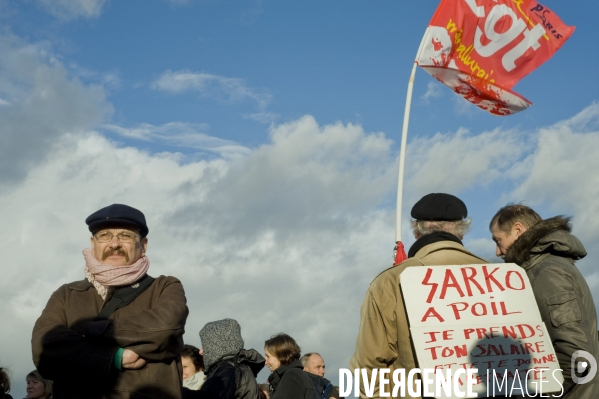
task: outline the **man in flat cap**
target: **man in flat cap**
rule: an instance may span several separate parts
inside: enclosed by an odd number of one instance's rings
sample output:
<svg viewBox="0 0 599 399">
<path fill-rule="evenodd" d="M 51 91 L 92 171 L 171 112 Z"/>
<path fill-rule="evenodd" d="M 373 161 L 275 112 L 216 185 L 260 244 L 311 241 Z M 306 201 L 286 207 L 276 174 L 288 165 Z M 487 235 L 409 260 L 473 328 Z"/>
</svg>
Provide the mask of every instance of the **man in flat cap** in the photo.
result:
<svg viewBox="0 0 599 399">
<path fill-rule="evenodd" d="M 143 213 L 127 205 L 113 204 L 90 215 L 86 220 L 91 233 L 90 248 L 83 249 L 85 278 L 62 286 L 54 292 L 34 327 L 32 339 L 33 360 L 42 376 L 54 382 L 53 399 L 78 398 L 111 399 L 139 397 L 161 399 L 181 399 L 181 376 L 180 352 L 183 345 L 182 337 L 188 312 L 184 290 L 179 280 L 169 276 L 151 277 L 147 274 L 150 263 L 146 255 L 148 229 Z"/>
<path fill-rule="evenodd" d="M 400 284 L 400 274 L 408 267 L 443 265 L 480 264 L 487 262 L 466 250 L 461 241 L 468 230 L 471 222 L 467 217 L 467 209 L 464 203 L 452 194 L 434 193 L 425 196 L 414 205 L 411 212 L 413 219 L 413 233 L 416 240 L 409 250 L 407 260 L 380 273 L 370 285 L 362 305 L 360 325 L 354 354 L 350 361 L 350 370 L 367 369 L 369 382 L 374 369 L 390 369 L 390 376 L 398 369 L 404 369 L 406 377 L 410 370 L 416 368 L 416 358 L 410 337 L 408 322 Z M 381 395 L 378 376 L 374 383 L 374 395 L 369 397 L 379 398 Z M 386 396 L 394 390 L 394 384 L 392 378 L 385 387 Z M 361 377 L 360 394 L 362 398 L 366 398 L 363 381 Z"/>
<path fill-rule="evenodd" d="M 579 239 L 571 233 L 572 228 L 569 217 L 557 216 L 543 220 L 532 208 L 521 204 L 509 204 L 498 211 L 491 220 L 489 228 L 496 245 L 496 255 L 502 257 L 507 263 L 516 263 L 525 270 L 530 281 L 540 313 L 552 342 L 564 379 L 562 396 L 554 393 L 553 397 L 585 399 L 599 398 L 599 375 L 596 375 L 597 365 L 591 362 L 599 360 L 599 348 L 596 310 L 590 289 L 584 277 L 576 266 L 575 261 L 583 258 L 588 254 Z"/>
</svg>

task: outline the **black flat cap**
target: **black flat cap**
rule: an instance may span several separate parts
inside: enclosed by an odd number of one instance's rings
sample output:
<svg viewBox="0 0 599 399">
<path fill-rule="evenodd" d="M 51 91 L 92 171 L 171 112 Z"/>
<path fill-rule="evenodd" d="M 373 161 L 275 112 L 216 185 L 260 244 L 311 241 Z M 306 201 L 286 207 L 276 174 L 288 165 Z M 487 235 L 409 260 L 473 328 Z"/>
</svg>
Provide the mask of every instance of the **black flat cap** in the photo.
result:
<svg viewBox="0 0 599 399">
<path fill-rule="evenodd" d="M 100 229 L 118 225 L 130 226 L 139 229 L 142 238 L 147 236 L 149 230 L 146 224 L 145 216 L 141 211 L 129 206 L 121 204 L 113 204 L 95 212 L 87 217 L 85 221 L 89 228 L 90 232 L 94 233 Z"/>
<path fill-rule="evenodd" d="M 425 196 L 414 205 L 411 211 L 411 217 L 417 220 L 442 221 L 454 221 L 461 220 L 467 217 L 467 208 L 463 201 L 453 195 L 442 193 L 432 193 Z"/>
</svg>

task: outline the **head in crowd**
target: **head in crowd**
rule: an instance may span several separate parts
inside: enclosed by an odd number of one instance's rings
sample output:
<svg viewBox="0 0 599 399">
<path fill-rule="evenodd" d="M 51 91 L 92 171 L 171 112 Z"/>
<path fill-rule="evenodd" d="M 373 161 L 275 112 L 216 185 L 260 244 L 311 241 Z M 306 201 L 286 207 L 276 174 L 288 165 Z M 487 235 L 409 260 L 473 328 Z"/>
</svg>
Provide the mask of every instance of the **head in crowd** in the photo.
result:
<svg viewBox="0 0 599 399">
<path fill-rule="evenodd" d="M 27 394 L 26 399 L 49 399 L 52 394 L 52 381 L 44 379 L 37 370 L 33 370 L 26 376 L 27 388 Z"/>
<path fill-rule="evenodd" d="M 127 205 L 113 204 L 95 212 L 85 220 L 92 235 L 90 239 L 91 251 L 95 258 L 102 263 L 114 266 L 132 265 L 145 255 L 148 241 L 147 236 L 149 230 L 147 226 L 144 214 L 140 211 Z"/>
<path fill-rule="evenodd" d="M 426 235 L 437 232 L 443 232 L 452 234 L 461 240 L 468 231 L 471 224 L 471 219 L 467 219 L 467 208 L 463 201 L 453 195 L 442 193 L 433 193 L 425 196 L 418 201 L 413 207 L 411 211 L 411 215 L 413 219 L 413 233 L 416 240 Z"/>
<path fill-rule="evenodd" d="M 543 219 L 533 210 L 525 205 L 517 204 L 509 204 L 500 209 L 493 217 L 489 225 L 489 229 L 492 234 L 493 241 L 496 243 L 496 256 L 504 258 L 509 247 L 526 231 Z"/>
<path fill-rule="evenodd" d="M 244 342 L 241 333 L 241 329 L 239 323 L 233 319 L 225 319 L 208 323 L 200 330 L 199 334 L 202 344 L 204 365 L 207 372 L 210 368 L 220 360 L 232 357 L 238 354 L 244 346 Z"/>
<path fill-rule="evenodd" d="M 203 357 L 200 353 L 198 348 L 194 346 L 190 345 L 184 345 L 181 352 L 181 358 L 183 369 L 182 379 L 185 380 L 197 373 L 204 370 L 204 366 Z"/>
<path fill-rule="evenodd" d="M 264 350 L 265 352 L 266 365 L 270 370 L 271 372 L 277 369 L 281 366 L 287 365 L 300 358 L 301 353 L 301 349 L 293 338 L 284 333 L 280 333 L 273 336 L 268 340 L 265 341 L 265 346 Z"/>
<path fill-rule="evenodd" d="M 324 360 L 318 353 L 312 352 L 306 354 L 302 356 L 300 360 L 304 368 L 304 371 L 317 375 L 324 378 L 325 372 L 325 365 Z"/>
<path fill-rule="evenodd" d="M 10 392 L 10 378 L 8 374 L 8 370 L 4 368 L 0 367 L 0 394 L 4 394 Z"/>
<path fill-rule="evenodd" d="M 269 399 L 270 395 L 269 386 L 269 384 L 265 383 L 267 384 L 258 384 L 258 387 L 260 391 L 260 399 Z"/>
</svg>

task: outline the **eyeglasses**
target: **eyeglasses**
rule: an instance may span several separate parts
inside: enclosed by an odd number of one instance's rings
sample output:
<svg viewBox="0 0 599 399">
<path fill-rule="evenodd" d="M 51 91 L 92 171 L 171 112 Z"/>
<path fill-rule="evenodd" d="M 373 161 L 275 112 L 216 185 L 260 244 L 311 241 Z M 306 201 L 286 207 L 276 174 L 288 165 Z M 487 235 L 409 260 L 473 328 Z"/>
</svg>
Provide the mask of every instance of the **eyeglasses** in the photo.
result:
<svg viewBox="0 0 599 399">
<path fill-rule="evenodd" d="M 122 232 L 116 235 L 119 242 L 124 243 L 130 243 L 134 242 L 136 237 L 140 237 L 140 236 L 124 232 Z M 94 235 L 94 236 L 98 242 L 102 243 L 111 242 L 115 234 L 108 232 L 102 232 Z"/>
</svg>

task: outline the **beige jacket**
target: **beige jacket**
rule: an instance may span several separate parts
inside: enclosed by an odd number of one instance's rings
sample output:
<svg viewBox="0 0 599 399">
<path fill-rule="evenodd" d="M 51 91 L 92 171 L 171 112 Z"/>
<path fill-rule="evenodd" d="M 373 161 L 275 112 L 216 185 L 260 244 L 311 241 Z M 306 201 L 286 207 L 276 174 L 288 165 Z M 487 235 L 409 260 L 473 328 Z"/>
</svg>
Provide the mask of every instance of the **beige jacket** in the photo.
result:
<svg viewBox="0 0 599 399">
<path fill-rule="evenodd" d="M 389 368 L 392 376 L 395 369 L 406 369 L 406 378 L 409 370 L 417 367 L 410 337 L 409 326 L 400 286 L 400 274 L 408 267 L 416 266 L 480 264 L 489 262 L 470 253 L 459 243 L 448 241 L 442 241 L 427 245 L 418 251 L 415 256 L 406 260 L 399 265 L 388 269 L 379 274 L 370 285 L 361 308 L 361 317 L 355 352 L 350 361 L 350 371 L 360 367 L 368 370 L 369 379 L 372 369 Z M 378 375 L 373 397 L 379 399 Z M 389 393 L 393 391 L 392 378 L 388 378 L 392 384 L 385 386 L 385 391 Z M 366 398 L 363 382 L 360 381 L 361 398 Z M 414 397 L 409 395 L 406 387 L 406 397 Z"/>
</svg>

